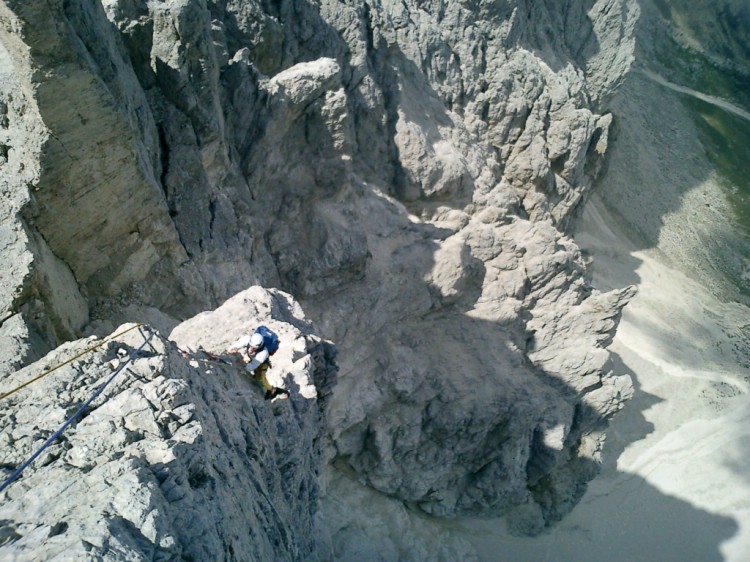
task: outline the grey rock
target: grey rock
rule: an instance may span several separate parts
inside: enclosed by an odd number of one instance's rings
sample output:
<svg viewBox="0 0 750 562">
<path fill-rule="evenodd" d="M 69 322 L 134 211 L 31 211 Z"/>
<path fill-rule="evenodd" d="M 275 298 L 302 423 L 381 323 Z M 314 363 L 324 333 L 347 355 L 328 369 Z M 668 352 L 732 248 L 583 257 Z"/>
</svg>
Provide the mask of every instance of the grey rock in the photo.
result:
<svg viewBox="0 0 750 562">
<path fill-rule="evenodd" d="M 373 488 L 439 516 L 512 514 L 519 528 L 538 532 L 570 510 L 595 471 L 607 422 L 631 392 L 628 377 L 610 371 L 606 349 L 631 289 L 600 293 L 587 284 L 586 262 L 566 232 L 603 168 L 612 120 L 606 104 L 630 68 L 637 3 L 631 0 L 560 3 L 415 1 L 353 3 L 166 1 L 47 2 L 30 0 L 0 5 L 1 103 L 2 146 L 6 146 L 0 238 L 13 267 L 0 278 L 2 364 L 7 373 L 81 333 L 108 334 L 122 321 L 153 320 L 181 345 L 217 351 L 261 318 L 283 318 L 275 326 L 289 345 L 282 356 L 288 382 L 306 401 L 331 395 L 327 420 L 329 471 L 343 470 Z M 200 424 L 210 397 L 193 398 L 180 382 L 201 368 L 180 364 L 178 378 L 168 363 L 142 367 L 165 381 L 119 398 L 108 420 L 112 441 L 91 453 L 79 449 L 69 457 L 80 470 L 101 466 L 116 447 L 135 449 L 143 440 L 209 443 L 207 455 L 218 455 L 221 441 L 243 446 L 243 406 L 221 432 Z M 178 484 L 184 480 L 231 481 L 233 471 L 215 472 L 185 452 L 173 477 L 149 475 L 150 460 L 131 461 L 136 480 L 145 482 L 141 503 L 148 506 L 166 477 L 173 500 L 194 502 L 175 521 L 193 518 L 203 496 Z M 144 535 L 111 547 L 132 553 L 143 540 L 178 557 L 184 542 L 164 520 L 149 521 L 122 503 L 123 519 L 111 524 L 118 533 L 132 525 Z M 315 463 L 303 450 L 295 454 L 292 425 L 278 429 L 266 448 L 282 448 L 303 468 Z M 250 515 L 228 494 L 221 499 L 260 529 L 285 519 L 266 506 Z M 227 536 L 206 523 L 203 559 Z M 333 353 L 326 339 L 337 342 L 341 370 L 338 386 L 326 365 Z M 284 294 L 294 294 L 326 340 L 315 339 L 296 302 Z M 33 439 L 9 432 L 19 450 L 28 450 Z M 299 483 L 306 499 L 314 496 L 313 476 Z M 113 469 L 112 481 L 131 486 L 123 468 Z M 317 434 L 321 428 L 302 419 L 299 429 Z M 222 304 L 222 330 L 209 312 Z M 266 483 L 256 475 L 249 487 L 262 491 Z M 242 292 L 251 284 L 280 289 Z M 352 544 L 344 535 L 330 544 Z"/>
<path fill-rule="evenodd" d="M 178 326 L 174 332 L 180 346 L 229 340 L 249 321 L 274 325 L 282 335 L 282 348 L 274 357 L 273 369 L 293 393 L 290 399 L 275 403 L 267 402 L 240 369 L 217 364 L 191 363 L 179 353 L 177 344 L 158 335 L 92 404 L 85 416 L 68 428 L 63 437 L 2 493 L 3 542 L 0 553 L 3 558 L 19 560 L 71 558 L 114 560 L 173 559 L 267 559 L 310 560 L 314 550 L 313 516 L 317 510 L 317 474 L 323 461 L 319 444 L 325 427 L 322 421 L 324 402 L 318 399 L 314 380 L 335 379 L 335 367 L 325 343 L 313 335 L 298 306 L 287 295 L 255 289 L 240 294 L 222 307 Z M 19 463 L 112 373 L 109 363 L 122 348 L 129 354 L 144 341 L 138 329 L 113 339 L 6 399 L 0 424 L 0 435 L 13 446 L 3 448 L 3 480 L 9 473 L 7 467 Z M 92 338 L 69 343 L 5 382 L 13 384 L 90 347 L 99 340 Z M 207 326 L 212 334 L 205 340 Z"/>
</svg>

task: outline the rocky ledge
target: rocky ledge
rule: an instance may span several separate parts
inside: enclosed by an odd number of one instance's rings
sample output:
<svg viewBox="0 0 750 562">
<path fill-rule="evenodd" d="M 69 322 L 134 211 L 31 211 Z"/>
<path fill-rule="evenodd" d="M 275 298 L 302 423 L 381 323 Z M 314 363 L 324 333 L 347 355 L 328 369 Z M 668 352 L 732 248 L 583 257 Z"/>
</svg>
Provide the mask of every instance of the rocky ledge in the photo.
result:
<svg viewBox="0 0 750 562">
<path fill-rule="evenodd" d="M 315 336 L 294 301 L 284 293 L 253 288 L 238 295 L 218 309 L 180 324 L 168 339 L 157 332 L 137 354 L 152 331 L 149 326 L 123 325 L 107 339 L 89 338 L 68 343 L 4 381 L 4 388 L 13 387 L 52 367 L 73 360 L 43 378 L 4 399 L 0 420 L 0 445 L 3 480 L 30 455 L 133 354 L 134 358 L 82 415 L 0 495 L 0 558 L 8 560 L 88 559 L 107 560 L 310 560 L 315 550 L 314 517 L 318 509 L 318 475 L 322 460 L 324 393 L 329 392 L 336 374 L 331 345 Z M 220 353 L 229 342 L 260 322 L 278 331 L 283 344 L 273 361 L 272 377 L 291 391 L 290 399 L 274 402 L 264 401 L 262 391 L 235 367 L 208 360 L 198 347 Z M 196 350 L 192 358 L 185 358 L 180 350 Z"/>
</svg>

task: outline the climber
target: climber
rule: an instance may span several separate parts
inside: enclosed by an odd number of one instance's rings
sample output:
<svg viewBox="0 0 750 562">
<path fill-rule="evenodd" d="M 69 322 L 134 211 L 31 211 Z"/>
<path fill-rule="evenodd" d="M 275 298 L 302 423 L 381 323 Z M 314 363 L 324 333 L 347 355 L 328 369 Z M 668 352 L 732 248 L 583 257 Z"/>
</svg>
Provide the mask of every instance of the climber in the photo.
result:
<svg viewBox="0 0 750 562">
<path fill-rule="evenodd" d="M 245 364 L 244 368 L 254 380 L 259 381 L 265 391 L 264 399 L 285 398 L 289 397 L 289 392 L 283 388 L 271 386 L 265 375 L 270 367 L 270 357 L 278 348 L 278 339 L 275 333 L 269 330 L 264 326 L 260 326 L 252 335 L 245 335 L 232 344 L 227 351 L 231 354 L 239 354 Z"/>
</svg>

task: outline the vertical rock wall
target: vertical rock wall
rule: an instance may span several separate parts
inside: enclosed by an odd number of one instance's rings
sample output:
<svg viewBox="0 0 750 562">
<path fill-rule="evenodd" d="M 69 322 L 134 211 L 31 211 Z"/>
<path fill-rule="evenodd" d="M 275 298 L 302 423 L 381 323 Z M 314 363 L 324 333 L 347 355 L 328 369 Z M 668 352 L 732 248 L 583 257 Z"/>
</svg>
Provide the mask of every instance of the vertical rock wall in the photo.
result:
<svg viewBox="0 0 750 562">
<path fill-rule="evenodd" d="M 34 357 L 33 349 L 48 349 L 60 341 L 71 337 L 88 319 L 88 305 L 81 294 L 70 268 L 54 254 L 42 233 L 21 217 L 33 198 L 33 186 L 39 181 L 41 174 L 40 156 L 49 138 L 35 100 L 32 56 L 28 47 L 21 38 L 22 23 L 4 4 L 0 9 L 0 145 L 0 243 L 3 266 L 0 270 L 0 371 L 6 373 Z"/>
</svg>

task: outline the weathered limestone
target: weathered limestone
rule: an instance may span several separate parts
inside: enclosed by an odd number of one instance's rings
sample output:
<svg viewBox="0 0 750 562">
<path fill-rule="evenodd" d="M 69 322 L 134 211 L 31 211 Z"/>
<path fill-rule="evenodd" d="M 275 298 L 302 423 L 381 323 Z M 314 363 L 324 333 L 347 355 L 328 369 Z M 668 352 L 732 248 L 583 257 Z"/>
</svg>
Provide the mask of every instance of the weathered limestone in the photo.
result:
<svg viewBox="0 0 750 562">
<path fill-rule="evenodd" d="M 320 443 L 325 427 L 322 422 L 323 404 L 317 393 L 328 392 L 336 377 L 330 345 L 313 334 L 298 305 L 286 294 L 253 288 L 236 296 L 220 308 L 179 325 L 172 335 L 177 344 L 158 334 L 130 366 L 116 377 L 81 420 L 74 424 L 3 494 L 0 557 L 13 560 L 66 559 L 138 560 L 311 559 L 315 551 L 314 517 L 318 499 L 317 473 L 322 461 Z M 10 474 L 8 467 L 21 463 L 142 343 L 147 333 L 135 328 L 5 399 L 0 420 L 3 480 Z M 272 404 L 263 400 L 261 391 L 239 369 L 202 361 L 183 358 L 177 348 L 203 344 L 217 353 L 249 325 L 264 322 L 278 329 L 283 345 L 274 358 L 273 375 L 291 390 L 291 398 Z M 97 344 L 95 338 L 68 343 L 3 383 L 12 386 Z"/>
<path fill-rule="evenodd" d="M 321 334 L 337 343 L 342 377 L 331 399 L 329 464 L 380 491 L 437 515 L 510 513 L 519 532 L 537 533 L 569 511 L 594 473 L 607 420 L 631 393 L 628 377 L 610 371 L 606 349 L 630 289 L 600 294 L 587 284 L 585 261 L 566 231 L 603 164 L 612 120 L 605 101 L 629 69 L 637 4 L 632 0 L 561 3 L 414 1 L 260 3 L 228 0 L 70 2 L 6 1 L 0 9 L 3 72 L 16 78 L 3 83 L 0 99 L 15 130 L 8 136 L 9 204 L 3 206 L 2 236 L 15 267 L 0 287 L 5 371 L 73 336 L 150 316 L 166 326 L 216 306 L 251 284 L 281 288 L 298 298 Z M 210 324 L 200 324 L 204 346 L 220 344 Z M 20 99 L 26 108 L 25 121 L 16 119 Z M 299 385 L 302 396 L 312 396 L 310 382 Z"/>
</svg>

